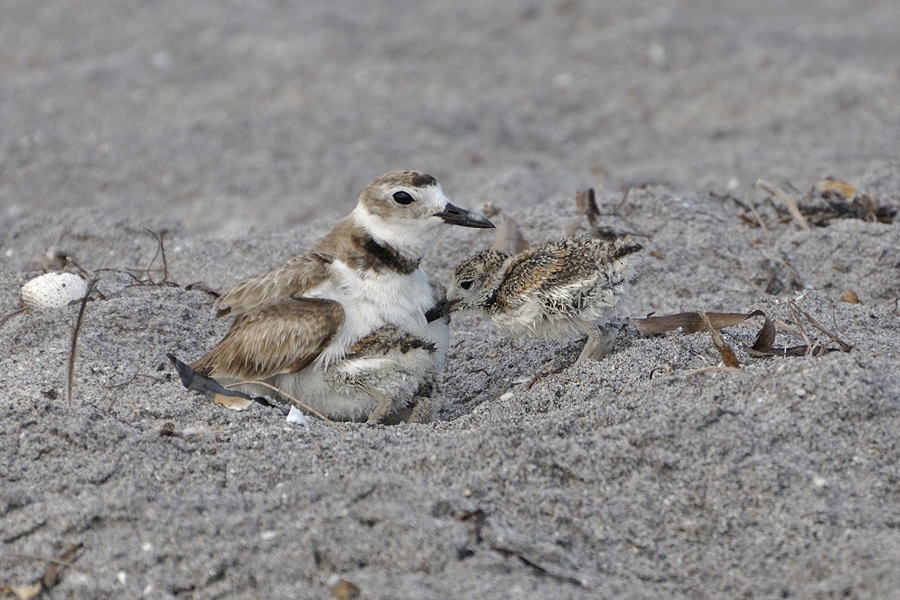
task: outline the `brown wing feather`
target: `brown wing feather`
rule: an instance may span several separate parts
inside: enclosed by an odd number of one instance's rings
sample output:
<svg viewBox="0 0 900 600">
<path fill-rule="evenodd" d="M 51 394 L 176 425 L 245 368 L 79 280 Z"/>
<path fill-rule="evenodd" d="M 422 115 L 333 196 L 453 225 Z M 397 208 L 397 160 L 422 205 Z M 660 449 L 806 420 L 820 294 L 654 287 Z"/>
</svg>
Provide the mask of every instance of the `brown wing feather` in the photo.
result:
<svg viewBox="0 0 900 600">
<path fill-rule="evenodd" d="M 499 287 L 498 298 L 515 299 L 521 299 L 527 291 L 534 288 L 535 284 L 552 278 L 556 272 L 564 267 L 564 261 L 558 254 L 539 247 L 532 247 L 517 256 L 506 269 L 504 278 Z"/>
<path fill-rule="evenodd" d="M 217 317 L 228 315 L 242 315 L 259 307 L 294 295 L 299 296 L 326 279 L 329 260 L 318 252 L 307 252 L 296 257 L 271 272 L 246 280 L 236 285 L 218 299 L 214 305 Z"/>
<path fill-rule="evenodd" d="M 641 250 L 641 246 L 631 241 L 621 240 L 610 242 L 581 237 L 530 247 L 514 259 L 506 269 L 498 297 L 512 299 L 516 309 L 531 289 L 568 288 L 573 295 L 579 287 L 585 290 L 595 285 L 598 279 L 611 276 L 603 271 L 615 260 Z"/>
<path fill-rule="evenodd" d="M 344 312 L 340 303 L 333 300 L 289 297 L 283 300 L 262 306 L 241 315 L 236 319 L 229 332 L 212 351 L 192 364 L 193 369 L 213 377 L 228 377 L 248 380 L 267 378 L 280 373 L 293 373 L 301 370 L 310 364 L 324 351 L 344 322 Z"/>
</svg>

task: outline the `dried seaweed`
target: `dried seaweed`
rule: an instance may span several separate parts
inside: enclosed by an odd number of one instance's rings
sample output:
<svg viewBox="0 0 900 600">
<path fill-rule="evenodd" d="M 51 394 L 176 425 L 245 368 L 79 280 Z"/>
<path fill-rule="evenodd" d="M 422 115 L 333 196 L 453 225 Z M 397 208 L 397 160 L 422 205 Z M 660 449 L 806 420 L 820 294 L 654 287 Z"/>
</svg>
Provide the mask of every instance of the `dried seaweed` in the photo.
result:
<svg viewBox="0 0 900 600">
<path fill-rule="evenodd" d="M 804 340 L 804 344 L 790 347 L 775 347 L 776 325 L 766 314 L 758 310 L 748 313 L 740 313 L 688 312 L 665 316 L 651 316 L 641 319 L 628 319 L 643 335 L 656 335 L 678 330 L 688 333 L 695 333 L 705 329 L 710 333 L 714 345 L 719 352 L 726 366 L 732 368 L 739 368 L 740 364 L 733 352 L 718 332 L 722 328 L 740 324 L 751 318 L 761 316 L 764 322 L 753 345 L 742 349 L 749 355 L 758 358 L 776 356 L 816 356 L 829 352 L 839 350 L 847 353 L 853 346 L 823 325 L 794 302 L 789 300 L 788 305 L 794 317 L 795 328 L 781 323 L 780 329 Z M 829 337 L 826 341 L 811 340 L 807 335 L 800 319 L 800 314 L 812 326 Z M 831 346 L 837 344 L 837 349 Z"/>
<path fill-rule="evenodd" d="M 870 222 L 893 223 L 897 215 L 897 209 L 891 204 L 883 203 L 846 182 L 834 179 L 826 179 L 816 183 L 809 192 L 799 200 L 768 182 L 761 180 L 755 185 L 782 201 L 783 206 L 776 205 L 776 211 L 783 215 L 787 213 L 803 230 L 809 230 L 809 225 L 821 227 L 828 226 L 833 219 L 856 219 Z M 745 216 L 744 221 L 751 222 L 749 218 Z"/>
<path fill-rule="evenodd" d="M 842 340 L 837 334 L 825 327 L 811 315 L 806 311 L 797 305 L 793 301 L 789 301 L 789 305 L 796 308 L 811 324 L 822 332 L 830 337 L 829 344 L 833 342 L 838 344 L 841 350 L 841 351 L 848 352 L 854 347 L 847 342 Z"/>
<path fill-rule="evenodd" d="M 764 325 L 758 334 L 754 344 L 749 350 L 760 351 L 771 350 L 774 346 L 776 331 L 774 324 L 768 317 L 764 315 L 765 317 Z"/>
<path fill-rule="evenodd" d="M 815 184 L 800 206 L 801 211 L 805 213 L 813 224 L 819 226 L 827 226 L 832 219 L 849 218 L 862 220 L 870 222 L 892 223 L 897 215 L 897 210 L 893 205 L 881 203 L 876 199 L 867 194 L 861 192 L 854 186 L 843 181 L 832 179 L 826 179 Z"/>
<path fill-rule="evenodd" d="M 699 312 L 685 312 L 672 315 L 656 317 L 652 315 L 642 319 L 627 319 L 644 335 L 655 335 L 680 329 L 686 333 L 693 333 L 703 330 L 707 327 L 706 322 Z M 729 313 L 703 312 L 713 328 L 720 329 L 742 323 L 751 317 L 760 316 L 766 316 L 760 311 L 755 311 L 751 313 Z"/>
<path fill-rule="evenodd" d="M 488 515 L 482 509 L 468 510 L 453 510 L 448 504 L 440 503 L 434 507 L 432 512 L 433 516 L 442 516 L 449 513 L 458 521 L 469 525 L 470 545 L 460 547 L 457 551 L 457 556 L 460 561 L 476 554 L 472 547 L 477 547 L 486 541 L 482 533 L 487 526 Z M 495 543 L 489 543 L 489 548 L 507 558 L 515 558 L 541 576 L 548 577 L 584 588 L 589 587 L 585 581 L 571 574 L 563 572 L 551 565 L 545 565 L 518 549 Z"/>
<path fill-rule="evenodd" d="M 522 553 L 515 550 L 497 545 L 492 545 L 491 549 L 505 557 L 513 557 L 519 560 L 520 562 L 529 567 L 536 573 L 542 576 L 551 578 L 583 588 L 587 587 L 584 581 L 572 576 L 554 572 L 550 569 L 529 558 Z"/>
<path fill-rule="evenodd" d="M 145 229 L 154 239 L 157 243 L 156 251 L 147 266 L 142 268 L 132 267 L 125 267 L 121 269 L 111 268 L 99 268 L 94 273 L 94 277 L 101 273 L 106 272 L 118 273 L 127 275 L 134 280 L 133 286 L 158 286 L 179 287 L 179 284 L 171 279 L 168 269 L 164 240 L 166 231 L 162 230 L 158 233 L 151 230 Z M 153 268 L 158 258 L 162 262 L 161 267 Z M 154 280 L 154 274 L 161 274 L 161 278 Z"/>
<path fill-rule="evenodd" d="M 25 313 L 26 311 L 24 307 L 16 309 L 0 318 L 0 327 L 4 324 L 10 319 L 14 317 Z"/>
</svg>

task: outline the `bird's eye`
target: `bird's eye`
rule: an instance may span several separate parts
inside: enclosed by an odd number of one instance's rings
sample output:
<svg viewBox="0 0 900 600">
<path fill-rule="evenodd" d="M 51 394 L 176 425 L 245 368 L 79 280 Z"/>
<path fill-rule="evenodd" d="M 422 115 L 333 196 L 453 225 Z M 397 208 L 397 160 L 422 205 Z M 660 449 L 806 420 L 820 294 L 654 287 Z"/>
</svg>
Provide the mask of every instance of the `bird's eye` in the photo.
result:
<svg viewBox="0 0 900 600">
<path fill-rule="evenodd" d="M 406 191 L 398 191 L 393 194 L 393 199 L 399 204 L 404 205 L 408 205 L 414 202 L 414 198 Z"/>
<path fill-rule="evenodd" d="M 464 290 L 469 290 L 475 282 L 472 280 L 465 280 L 459 283 L 460 287 Z"/>
</svg>

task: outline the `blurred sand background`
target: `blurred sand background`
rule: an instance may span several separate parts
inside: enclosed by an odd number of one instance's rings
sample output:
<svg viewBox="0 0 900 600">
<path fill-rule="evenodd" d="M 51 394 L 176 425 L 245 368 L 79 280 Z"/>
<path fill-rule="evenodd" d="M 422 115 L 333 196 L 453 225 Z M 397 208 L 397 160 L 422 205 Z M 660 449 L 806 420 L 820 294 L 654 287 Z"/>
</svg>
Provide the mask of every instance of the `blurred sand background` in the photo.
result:
<svg viewBox="0 0 900 600">
<path fill-rule="evenodd" d="M 8 1 L 0 4 L 0 315 L 14 310 L 21 285 L 38 273 L 47 248 L 60 248 L 101 279 L 81 329 L 73 406 L 64 403 L 68 344 L 78 307 L 11 317 L 0 328 L 0 586 L 37 581 L 48 563 L 13 553 L 54 556 L 76 543 L 85 544 L 48 598 L 329 598 L 338 578 L 359 587 L 359 598 L 900 598 L 900 374 L 898 225 L 844 219 L 804 232 L 752 186 L 761 177 L 799 197 L 827 175 L 846 180 L 879 201 L 900 206 L 900 5 L 890 0 L 797 2 L 624 1 L 492 2 L 153 2 Z M 199 280 L 218 290 L 276 266 L 309 246 L 351 208 L 366 182 L 396 167 L 435 174 L 453 203 L 475 209 L 489 201 L 532 242 L 559 238 L 576 218 L 574 193 L 593 185 L 608 227 L 646 234 L 644 264 L 612 324 L 620 331 L 616 351 L 602 362 L 573 366 L 580 341 L 505 340 L 478 316 L 454 318 L 452 346 L 430 423 L 390 427 L 295 425 L 260 407 L 234 413 L 181 389 L 164 353 L 194 359 L 212 346 L 230 323 L 212 320 L 210 296 L 183 286 Z M 642 338 L 624 318 L 685 310 L 738 311 L 756 309 L 793 324 L 790 299 L 853 345 L 853 350 L 808 357 L 754 359 L 742 350 L 760 329 L 757 321 L 725 330 L 744 372 L 696 371 L 721 361 L 706 333 Z M 449 229 L 423 266 L 444 284 L 466 253 L 491 244 L 491 232 Z M 170 285 L 132 285 L 152 261 L 158 244 L 146 230 L 164 232 Z M 527 385 L 551 358 L 559 370 Z M 854 289 L 863 304 L 838 302 L 846 289 Z M 804 321 L 812 341 L 829 338 Z M 754 228 L 751 205 L 768 225 Z M 803 343 L 779 333 L 778 346 Z"/>
</svg>

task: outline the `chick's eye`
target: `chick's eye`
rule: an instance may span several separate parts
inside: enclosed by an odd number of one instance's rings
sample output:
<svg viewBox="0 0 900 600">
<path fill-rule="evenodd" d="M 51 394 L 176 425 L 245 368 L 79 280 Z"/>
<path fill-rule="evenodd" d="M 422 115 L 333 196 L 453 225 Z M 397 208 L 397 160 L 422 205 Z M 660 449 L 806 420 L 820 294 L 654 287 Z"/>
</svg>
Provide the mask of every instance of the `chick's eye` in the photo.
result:
<svg viewBox="0 0 900 600">
<path fill-rule="evenodd" d="M 414 200 L 412 196 L 408 192 L 404 191 L 398 191 L 393 194 L 393 199 L 399 204 L 403 205 L 407 205 L 411 204 Z"/>
<path fill-rule="evenodd" d="M 474 282 L 473 280 L 465 280 L 459 283 L 460 287 L 464 290 L 469 290 L 472 286 Z"/>
</svg>

